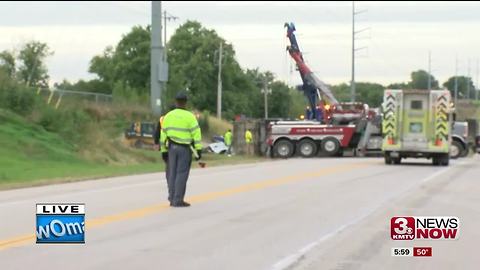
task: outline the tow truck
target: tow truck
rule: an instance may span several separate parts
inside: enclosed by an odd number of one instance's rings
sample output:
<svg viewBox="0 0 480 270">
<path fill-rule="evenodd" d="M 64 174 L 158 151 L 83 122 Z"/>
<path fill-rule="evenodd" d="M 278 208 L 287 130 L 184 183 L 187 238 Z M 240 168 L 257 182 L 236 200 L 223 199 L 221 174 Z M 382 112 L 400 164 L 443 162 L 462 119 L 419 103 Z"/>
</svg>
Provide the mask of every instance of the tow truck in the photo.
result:
<svg viewBox="0 0 480 270">
<path fill-rule="evenodd" d="M 299 155 L 305 157 L 315 157 L 319 151 L 328 156 L 342 156 L 345 150 L 353 150 L 354 155 L 366 155 L 372 153 L 381 154 L 382 139 L 381 128 L 381 118 L 378 110 L 372 109 L 366 104 L 356 102 L 338 102 L 328 85 L 319 79 L 306 64 L 296 38 L 295 33 L 296 29 L 294 23 L 285 23 L 290 44 L 287 49 L 291 57 L 295 62 L 303 83 L 297 89 L 303 92 L 308 101 L 311 111 L 306 115 L 310 115 L 306 120 L 284 121 L 278 121 L 270 122 L 267 128 L 267 144 L 270 148 L 270 153 L 272 157 L 288 158 L 294 155 Z"/>
</svg>

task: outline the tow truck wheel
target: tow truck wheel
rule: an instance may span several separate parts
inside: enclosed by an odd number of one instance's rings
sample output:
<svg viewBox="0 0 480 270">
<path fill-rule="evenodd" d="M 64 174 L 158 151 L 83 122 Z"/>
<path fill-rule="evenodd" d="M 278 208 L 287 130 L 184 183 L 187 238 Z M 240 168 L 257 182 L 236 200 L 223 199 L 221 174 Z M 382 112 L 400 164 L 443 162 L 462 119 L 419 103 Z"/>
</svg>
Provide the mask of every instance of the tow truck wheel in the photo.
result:
<svg viewBox="0 0 480 270">
<path fill-rule="evenodd" d="M 462 153 L 461 153 L 460 157 L 463 157 L 461 158 L 466 157 L 467 157 L 469 153 L 470 150 L 469 147 L 466 147 Z"/>
<path fill-rule="evenodd" d="M 450 148 L 450 156 L 452 159 L 456 159 L 460 157 L 465 150 L 462 145 L 458 142 L 456 141 L 452 141 Z"/>
<path fill-rule="evenodd" d="M 316 155 L 317 151 L 317 146 L 313 140 L 309 139 L 302 139 L 298 144 L 298 153 L 303 157 L 312 157 Z"/>
<path fill-rule="evenodd" d="M 293 143 L 289 140 L 285 139 L 281 139 L 276 142 L 273 149 L 275 155 L 282 158 L 286 158 L 291 157 L 294 151 L 294 147 Z"/>
<path fill-rule="evenodd" d="M 328 155 L 329 156 L 334 156 L 339 152 L 340 148 L 340 144 L 338 140 L 334 138 L 327 138 L 322 140 L 321 145 L 322 151 Z"/>
</svg>

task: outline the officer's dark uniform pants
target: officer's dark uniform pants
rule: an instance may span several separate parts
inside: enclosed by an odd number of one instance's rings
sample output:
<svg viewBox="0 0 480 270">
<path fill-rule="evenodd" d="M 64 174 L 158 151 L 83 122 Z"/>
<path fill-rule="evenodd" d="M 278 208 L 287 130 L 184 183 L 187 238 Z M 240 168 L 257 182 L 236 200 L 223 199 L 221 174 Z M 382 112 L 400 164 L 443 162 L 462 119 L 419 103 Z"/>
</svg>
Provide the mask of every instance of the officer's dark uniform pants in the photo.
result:
<svg viewBox="0 0 480 270">
<path fill-rule="evenodd" d="M 168 177 L 167 177 L 169 193 L 169 200 L 174 204 L 183 202 L 185 194 L 186 189 L 186 185 L 189 175 L 192 159 L 192 154 L 189 145 L 182 145 L 173 143 L 169 143 L 168 156 Z"/>
</svg>

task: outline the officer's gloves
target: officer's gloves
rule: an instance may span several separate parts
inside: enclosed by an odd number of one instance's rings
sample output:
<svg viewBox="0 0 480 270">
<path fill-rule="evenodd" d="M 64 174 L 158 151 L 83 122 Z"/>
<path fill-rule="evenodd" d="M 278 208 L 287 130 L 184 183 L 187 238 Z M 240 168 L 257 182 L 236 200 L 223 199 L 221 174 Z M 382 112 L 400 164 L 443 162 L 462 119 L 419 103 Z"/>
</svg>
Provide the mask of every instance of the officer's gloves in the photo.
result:
<svg viewBox="0 0 480 270">
<path fill-rule="evenodd" d="M 201 150 L 197 150 L 197 156 L 199 157 L 196 157 L 196 161 L 200 160 L 202 157 L 202 155 Z"/>
<path fill-rule="evenodd" d="M 168 152 L 162 152 L 162 158 L 165 163 L 169 162 L 168 161 Z"/>
</svg>

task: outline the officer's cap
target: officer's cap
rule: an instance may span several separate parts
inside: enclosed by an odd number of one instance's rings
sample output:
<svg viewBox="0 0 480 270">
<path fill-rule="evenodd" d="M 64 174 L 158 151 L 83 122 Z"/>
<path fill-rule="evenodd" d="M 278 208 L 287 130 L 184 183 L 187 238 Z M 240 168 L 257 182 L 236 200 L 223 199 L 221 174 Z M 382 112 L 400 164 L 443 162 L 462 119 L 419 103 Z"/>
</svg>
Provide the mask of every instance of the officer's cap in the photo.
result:
<svg viewBox="0 0 480 270">
<path fill-rule="evenodd" d="M 175 97 L 176 100 L 180 100 L 185 101 L 187 100 L 187 94 L 183 91 L 181 91 L 177 93 Z"/>
</svg>

